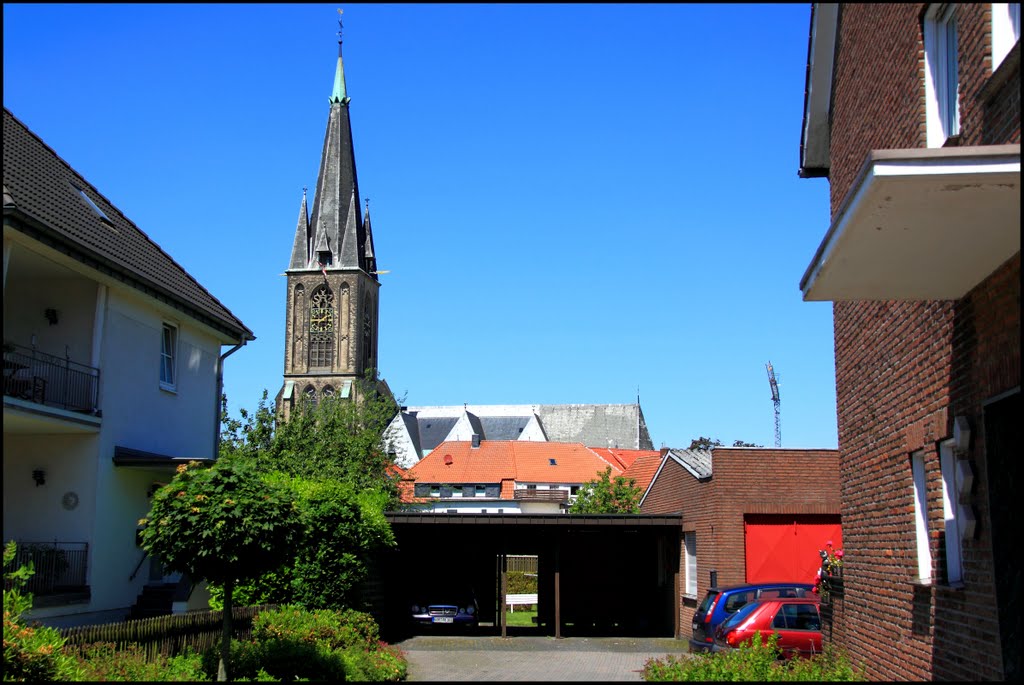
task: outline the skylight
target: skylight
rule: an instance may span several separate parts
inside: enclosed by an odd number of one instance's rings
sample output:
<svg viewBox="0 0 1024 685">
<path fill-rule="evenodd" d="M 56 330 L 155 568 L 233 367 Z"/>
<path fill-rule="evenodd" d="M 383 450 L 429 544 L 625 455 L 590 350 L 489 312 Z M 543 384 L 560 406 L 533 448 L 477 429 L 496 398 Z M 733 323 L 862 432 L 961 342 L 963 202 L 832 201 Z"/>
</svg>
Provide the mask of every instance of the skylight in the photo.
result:
<svg viewBox="0 0 1024 685">
<path fill-rule="evenodd" d="M 76 186 L 73 186 L 78 193 L 86 202 L 93 211 L 103 220 L 110 221 L 110 220 L 106 215 L 86 193 L 83 189 Z"/>
<path fill-rule="evenodd" d="M 556 460 L 555 458 L 549 458 L 549 464 L 553 466 L 557 465 Z"/>
</svg>

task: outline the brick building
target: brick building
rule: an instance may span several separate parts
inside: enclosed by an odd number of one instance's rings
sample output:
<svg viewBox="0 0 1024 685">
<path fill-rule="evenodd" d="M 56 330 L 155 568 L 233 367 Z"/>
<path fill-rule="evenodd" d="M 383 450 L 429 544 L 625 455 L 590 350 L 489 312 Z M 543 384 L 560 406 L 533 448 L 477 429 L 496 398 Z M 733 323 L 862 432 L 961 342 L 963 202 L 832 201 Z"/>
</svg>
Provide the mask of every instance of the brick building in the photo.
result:
<svg viewBox="0 0 1024 685">
<path fill-rule="evenodd" d="M 833 301 L 841 505 L 845 545 L 844 592 L 837 597 L 825 633 L 875 680 L 1014 680 L 1020 676 L 1021 614 L 1021 557 L 1012 530 L 1016 489 L 1020 482 L 1020 304 L 1020 159 L 1019 4 L 816 4 L 812 5 L 804 118 L 800 149 L 800 176 L 829 178 L 832 222 L 800 284 L 805 301 Z"/>
<path fill-rule="evenodd" d="M 661 463 L 641 501 L 642 514 L 682 513 L 682 542 L 679 564 L 681 627 L 686 632 L 697 604 L 711 585 L 725 586 L 747 582 L 791 581 L 811 583 L 820 562 L 818 552 L 829 539 L 837 546 L 842 545 L 839 499 L 838 451 L 823 449 L 742 448 L 717 447 L 710 451 L 698 450 L 664 449 Z"/>
</svg>

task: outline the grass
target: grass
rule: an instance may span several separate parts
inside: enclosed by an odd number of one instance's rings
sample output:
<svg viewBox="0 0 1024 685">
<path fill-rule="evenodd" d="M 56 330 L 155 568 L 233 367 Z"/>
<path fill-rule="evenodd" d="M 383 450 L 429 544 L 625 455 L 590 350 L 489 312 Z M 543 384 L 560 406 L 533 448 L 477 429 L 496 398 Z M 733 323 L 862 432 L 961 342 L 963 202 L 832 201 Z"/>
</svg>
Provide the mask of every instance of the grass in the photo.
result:
<svg viewBox="0 0 1024 685">
<path fill-rule="evenodd" d="M 510 627 L 537 627 L 533 620 L 537 615 L 537 611 L 521 609 L 514 612 L 506 611 L 506 625 Z"/>
</svg>

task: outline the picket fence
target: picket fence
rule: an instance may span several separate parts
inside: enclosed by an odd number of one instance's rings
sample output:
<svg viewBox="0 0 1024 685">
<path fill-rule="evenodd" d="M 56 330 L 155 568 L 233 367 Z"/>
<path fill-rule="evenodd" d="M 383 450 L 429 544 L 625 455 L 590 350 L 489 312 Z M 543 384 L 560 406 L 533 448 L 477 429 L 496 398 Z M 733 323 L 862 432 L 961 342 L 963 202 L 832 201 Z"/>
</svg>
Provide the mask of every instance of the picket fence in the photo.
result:
<svg viewBox="0 0 1024 685">
<path fill-rule="evenodd" d="M 145 651 L 147 659 L 152 660 L 158 655 L 170 657 L 179 655 L 188 649 L 201 653 L 213 645 L 219 645 L 222 633 L 222 611 L 204 610 L 199 611 L 105 624 L 59 628 L 59 632 L 66 641 L 66 649 L 80 654 L 96 643 L 114 644 L 115 649 L 121 649 L 130 644 L 135 644 Z M 233 608 L 233 638 L 241 640 L 251 639 L 253 620 L 259 613 L 278 608 L 278 605 L 266 605 Z"/>
</svg>

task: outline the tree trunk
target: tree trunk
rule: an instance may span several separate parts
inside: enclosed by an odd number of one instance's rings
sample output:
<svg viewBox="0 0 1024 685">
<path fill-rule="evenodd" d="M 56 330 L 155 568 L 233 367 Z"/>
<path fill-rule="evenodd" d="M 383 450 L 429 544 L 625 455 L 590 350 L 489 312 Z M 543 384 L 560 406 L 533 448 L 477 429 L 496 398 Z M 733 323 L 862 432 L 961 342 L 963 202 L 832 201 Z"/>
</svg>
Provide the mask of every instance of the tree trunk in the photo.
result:
<svg viewBox="0 0 1024 685">
<path fill-rule="evenodd" d="M 228 680 L 227 666 L 230 658 L 230 653 L 232 633 L 233 603 L 233 590 L 234 580 L 230 578 L 225 580 L 224 587 L 223 613 L 222 622 L 223 627 L 222 631 L 221 652 L 218 668 L 217 682 L 225 682 Z"/>
</svg>

